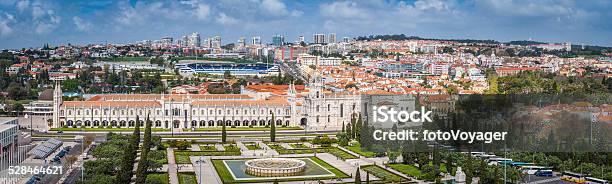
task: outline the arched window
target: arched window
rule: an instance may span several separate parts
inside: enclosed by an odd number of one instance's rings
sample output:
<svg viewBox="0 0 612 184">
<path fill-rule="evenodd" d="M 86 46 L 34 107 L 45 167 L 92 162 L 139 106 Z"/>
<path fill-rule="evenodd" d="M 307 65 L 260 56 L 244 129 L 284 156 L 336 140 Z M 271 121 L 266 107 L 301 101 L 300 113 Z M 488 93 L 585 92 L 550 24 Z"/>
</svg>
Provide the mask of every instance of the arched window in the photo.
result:
<svg viewBox="0 0 612 184">
<path fill-rule="evenodd" d="M 343 104 L 340 104 L 340 117 L 343 117 L 343 111 L 344 107 L 343 109 Z"/>
</svg>

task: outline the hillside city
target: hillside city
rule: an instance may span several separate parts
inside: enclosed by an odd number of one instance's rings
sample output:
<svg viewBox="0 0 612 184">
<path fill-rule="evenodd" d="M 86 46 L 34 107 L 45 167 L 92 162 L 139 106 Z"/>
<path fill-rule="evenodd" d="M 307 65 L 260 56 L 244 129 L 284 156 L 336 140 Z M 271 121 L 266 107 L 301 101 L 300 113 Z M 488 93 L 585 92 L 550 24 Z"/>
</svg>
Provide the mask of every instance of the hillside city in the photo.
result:
<svg viewBox="0 0 612 184">
<path fill-rule="evenodd" d="M 225 41 L 218 35 L 204 35 L 194 32 L 177 38 L 169 37 L 125 43 L 43 45 L 39 47 L 0 50 L 0 135 L 2 156 L 0 178 L 7 183 L 301 183 L 574 183 L 596 182 L 606 183 L 612 179 L 611 149 L 612 109 L 610 105 L 612 89 L 612 47 L 569 43 L 548 43 L 530 40 L 502 42 L 493 40 L 426 38 L 403 35 L 368 35 L 353 37 L 324 33 L 288 38 L 282 35 L 241 37 L 237 40 Z M 489 116 L 463 109 L 468 106 L 460 100 L 467 96 L 537 95 L 554 96 L 543 100 L 506 104 L 514 113 L 508 122 L 521 124 L 520 134 L 513 135 L 534 140 L 523 144 L 508 142 L 509 146 L 530 146 L 534 149 L 512 150 L 481 150 L 467 146 L 454 146 L 452 141 L 403 143 L 373 141 L 371 136 L 376 126 L 368 121 L 369 106 L 380 96 L 386 101 L 378 103 L 401 106 L 402 110 L 426 108 L 442 119 L 451 121 L 472 116 L 496 122 L 507 115 Z M 7 173 L 13 166 L 28 164 L 63 168 L 60 174 L 43 174 L 32 172 L 14 177 Z M 445 125 L 433 127 L 423 124 L 418 129 L 444 129 Z M 503 105 L 490 109 L 478 108 L 486 112 L 504 109 Z M 588 113 L 587 121 L 572 113 Z M 502 103 L 504 97 L 495 97 L 492 103 Z M 573 143 L 588 146 L 571 147 Z M 570 100 L 559 96 L 572 96 Z"/>
</svg>

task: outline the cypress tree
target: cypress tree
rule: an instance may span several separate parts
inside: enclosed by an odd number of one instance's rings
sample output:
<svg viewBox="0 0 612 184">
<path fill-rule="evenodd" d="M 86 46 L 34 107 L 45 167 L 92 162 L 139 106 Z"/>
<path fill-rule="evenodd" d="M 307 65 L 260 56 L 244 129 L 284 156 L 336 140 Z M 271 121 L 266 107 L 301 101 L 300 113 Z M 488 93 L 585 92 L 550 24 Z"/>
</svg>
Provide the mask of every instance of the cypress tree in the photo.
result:
<svg viewBox="0 0 612 184">
<path fill-rule="evenodd" d="M 356 125 L 354 125 L 358 122 L 353 122 L 355 123 L 351 123 L 351 127 L 352 125 L 351 130 L 352 128 L 351 135 L 352 139 L 355 139 L 356 138 L 355 134 L 356 135 L 357 128 L 356 130 Z"/>
<path fill-rule="evenodd" d="M 345 133 L 346 133 L 345 127 L 345 123 L 343 121 L 342 126 L 342 131 L 340 132 Z"/>
<path fill-rule="evenodd" d="M 369 184 L 370 183 L 369 174 L 366 170 L 366 184 Z"/>
<path fill-rule="evenodd" d="M 130 145 L 128 145 L 122 158 L 122 166 L 121 164 L 119 175 L 117 179 L 118 179 L 119 183 L 130 183 L 131 178 L 133 174 L 133 169 L 137 155 L 137 151 L 139 147 L 140 139 L 140 129 L 139 116 L 136 117 L 136 122 L 135 127 L 130 139 Z"/>
<path fill-rule="evenodd" d="M 138 165 L 136 173 L 136 179 L 135 183 L 138 184 L 144 184 L 146 180 L 148 167 L 147 159 L 148 153 L 150 149 L 151 139 L 151 120 L 150 122 L 149 117 L 148 114 L 145 123 L 145 131 L 142 149 L 141 150 L 141 158 Z"/>
<path fill-rule="evenodd" d="M 359 142 L 361 143 L 361 147 L 364 148 L 368 149 L 371 147 L 371 143 L 370 138 L 371 138 L 370 133 L 370 128 L 368 124 L 368 120 L 366 118 L 366 121 L 365 121 L 360 129 L 360 133 Z M 364 136 L 361 136 L 362 135 Z"/>
<path fill-rule="evenodd" d="M 347 125 L 346 132 L 347 130 L 347 135 L 349 139 L 349 140 L 353 138 L 353 136 L 352 138 L 353 132 L 351 124 L 350 123 Z"/>
<path fill-rule="evenodd" d="M 358 168 L 355 175 L 355 184 L 361 184 L 360 172 Z"/>
<path fill-rule="evenodd" d="M 226 143 L 227 134 L 226 129 L 226 125 L 225 118 L 223 118 L 222 127 L 222 142 L 225 143 Z"/>
<path fill-rule="evenodd" d="M 357 140 L 359 140 L 361 136 L 361 130 L 363 123 L 361 116 L 361 114 L 358 114 L 358 115 L 355 127 L 355 135 Z"/>
<path fill-rule="evenodd" d="M 275 119 L 274 112 L 271 112 L 271 117 L 270 134 L 270 138 L 271 142 L 275 142 L 276 127 L 274 126 L 276 126 Z"/>
</svg>

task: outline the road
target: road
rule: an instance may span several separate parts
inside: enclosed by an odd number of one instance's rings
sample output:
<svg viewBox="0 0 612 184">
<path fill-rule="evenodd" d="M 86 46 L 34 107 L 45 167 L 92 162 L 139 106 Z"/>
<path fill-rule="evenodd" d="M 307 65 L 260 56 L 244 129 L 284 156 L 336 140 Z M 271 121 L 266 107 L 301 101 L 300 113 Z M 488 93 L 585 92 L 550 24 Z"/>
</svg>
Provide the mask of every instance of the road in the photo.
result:
<svg viewBox="0 0 612 184">
<path fill-rule="evenodd" d="M 299 67 L 294 63 L 292 62 L 282 62 L 280 66 L 281 70 L 282 71 L 286 74 L 288 74 L 292 76 L 305 82 L 307 82 L 306 78 L 304 77 L 300 71 Z"/>
</svg>

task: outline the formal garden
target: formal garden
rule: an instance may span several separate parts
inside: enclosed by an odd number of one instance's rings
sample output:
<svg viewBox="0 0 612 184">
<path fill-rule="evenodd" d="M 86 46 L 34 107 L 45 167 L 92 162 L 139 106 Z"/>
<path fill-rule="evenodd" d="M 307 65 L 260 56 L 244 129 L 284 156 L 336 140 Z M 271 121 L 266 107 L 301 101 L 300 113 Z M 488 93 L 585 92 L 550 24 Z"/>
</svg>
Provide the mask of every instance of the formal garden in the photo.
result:
<svg viewBox="0 0 612 184">
<path fill-rule="evenodd" d="M 350 176 L 334 167 L 326 162 L 316 157 L 307 157 L 303 158 L 296 158 L 305 161 L 307 170 L 303 173 L 299 175 L 272 177 L 259 177 L 245 174 L 242 168 L 246 160 L 242 159 L 223 160 L 221 159 L 213 159 L 212 162 L 223 183 L 247 183 L 270 182 L 302 181 L 323 180 L 345 178 L 349 178 Z"/>
<path fill-rule="evenodd" d="M 144 136 L 141 144 L 140 129 L 139 127 L 134 128 L 132 135 L 126 135 L 116 134 L 111 132 L 106 135 L 106 141 L 101 143 L 91 150 L 91 155 L 95 158 L 85 162 L 83 167 L 85 172 L 84 180 L 76 183 L 93 184 L 103 184 L 130 183 L 135 174 L 135 183 L 168 183 L 168 174 L 161 170 L 163 165 L 168 163 L 165 147 L 161 142 L 161 137 L 151 135 L 151 123 L 149 120 L 144 131 Z M 140 158 L 147 158 L 145 159 L 137 159 L 140 151 Z M 135 169 L 136 159 L 139 163 Z"/>
<path fill-rule="evenodd" d="M 180 164 L 190 164 L 191 162 L 189 158 L 191 156 L 236 156 L 241 155 L 240 149 L 234 142 L 230 142 L 223 144 L 224 150 L 222 151 L 218 150 L 215 145 L 221 143 L 213 142 L 198 142 L 191 140 L 192 141 L 186 140 L 173 140 L 169 141 L 166 141 L 162 144 L 172 148 L 177 148 L 174 152 L 175 156 L 175 163 Z M 195 151 L 189 150 L 193 144 L 199 145 L 200 151 Z"/>
<path fill-rule="evenodd" d="M 197 181 L 196 174 L 193 172 L 179 172 L 178 174 L 179 184 L 197 184 L 198 179 Z"/>
<path fill-rule="evenodd" d="M 365 166 L 361 166 L 361 169 L 375 176 L 380 179 L 380 182 L 389 183 L 393 182 L 396 183 L 403 182 L 407 182 L 411 180 L 409 179 L 393 173 L 379 166 L 375 165 L 367 165 Z"/>
</svg>

